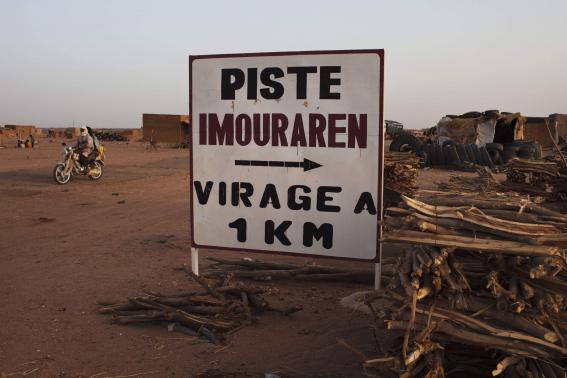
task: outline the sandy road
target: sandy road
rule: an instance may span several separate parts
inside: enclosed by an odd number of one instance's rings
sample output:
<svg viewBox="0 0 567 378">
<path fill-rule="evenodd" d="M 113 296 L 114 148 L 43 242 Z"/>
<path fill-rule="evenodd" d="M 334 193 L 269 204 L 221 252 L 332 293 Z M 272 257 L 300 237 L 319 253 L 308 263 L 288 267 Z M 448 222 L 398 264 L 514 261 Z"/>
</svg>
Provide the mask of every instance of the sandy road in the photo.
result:
<svg viewBox="0 0 567 378">
<path fill-rule="evenodd" d="M 339 298 L 366 287 L 336 283 L 284 282 L 268 283 L 280 289 L 278 294 L 268 298 L 276 303 L 302 304 L 305 310 L 290 317 L 271 315 L 262 316 L 256 325 L 241 330 L 232 337 L 228 347 L 219 351 L 218 347 L 165 331 L 165 326 L 127 327 L 109 324 L 108 319 L 95 313 L 97 299 L 120 299 L 140 294 L 144 288 L 165 292 L 183 291 L 195 285 L 173 268 L 188 262 L 188 171 L 187 150 L 162 149 L 148 153 L 142 144 L 107 143 L 108 157 L 104 177 L 99 183 L 79 178 L 64 186 L 54 185 L 50 172 L 60 157 L 61 145 L 42 140 L 39 150 L 0 149 L 0 373 L 28 372 L 30 377 L 75 376 L 112 376 L 144 373 L 149 377 L 190 376 L 214 367 L 262 376 L 266 372 L 280 371 L 283 376 L 359 376 L 360 368 L 355 358 L 336 343 L 336 337 L 343 337 L 366 353 L 373 353 L 373 336 L 368 327 L 368 318 L 352 314 L 338 305 Z M 303 262 L 301 258 L 262 256 L 269 260 Z M 345 264 L 331 260 L 323 260 L 324 265 Z M 224 257 L 243 257 L 223 251 Z M 202 261 L 211 251 L 201 251 Z M 345 263 L 364 268 L 364 263 Z"/>
</svg>

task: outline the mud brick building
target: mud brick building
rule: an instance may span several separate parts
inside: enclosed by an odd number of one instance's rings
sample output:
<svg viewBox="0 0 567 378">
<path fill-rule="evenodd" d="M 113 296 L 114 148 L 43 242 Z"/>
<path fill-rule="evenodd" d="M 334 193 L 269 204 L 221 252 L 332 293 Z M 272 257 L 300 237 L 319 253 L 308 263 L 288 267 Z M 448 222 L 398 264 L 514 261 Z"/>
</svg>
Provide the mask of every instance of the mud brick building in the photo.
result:
<svg viewBox="0 0 567 378">
<path fill-rule="evenodd" d="M 526 121 L 524 125 L 524 139 L 528 140 L 537 141 L 541 144 L 543 148 L 553 148 L 553 143 L 550 136 L 550 132 L 556 142 L 559 142 L 559 137 L 567 141 L 567 114 L 559 114 L 555 113 L 550 115 L 547 117 L 526 117 Z"/>
<path fill-rule="evenodd" d="M 25 139 L 31 134 L 35 136 L 39 135 L 40 131 L 33 125 L 4 125 L 4 134 L 12 136 L 18 136 L 21 138 Z"/>
<path fill-rule="evenodd" d="M 150 114 L 143 114 L 143 141 L 152 141 L 160 143 L 188 143 L 189 131 L 189 115 Z"/>
</svg>

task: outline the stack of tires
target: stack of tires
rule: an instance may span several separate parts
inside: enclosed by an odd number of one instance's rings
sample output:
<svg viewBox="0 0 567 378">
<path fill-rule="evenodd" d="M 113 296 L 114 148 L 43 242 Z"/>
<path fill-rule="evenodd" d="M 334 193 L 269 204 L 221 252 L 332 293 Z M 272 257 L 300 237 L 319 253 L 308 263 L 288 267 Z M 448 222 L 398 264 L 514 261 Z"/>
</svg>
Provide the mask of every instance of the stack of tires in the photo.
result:
<svg viewBox="0 0 567 378">
<path fill-rule="evenodd" d="M 538 142 L 522 141 L 517 141 L 508 144 L 492 143 L 488 143 L 484 146 L 480 147 L 475 144 L 456 144 L 451 141 L 445 141 L 442 145 L 436 144 L 429 144 L 424 147 L 426 159 L 426 165 L 435 166 L 454 166 L 459 167 L 466 163 L 471 163 L 492 168 L 496 166 L 504 164 L 511 159 L 518 157 L 524 159 L 540 159 L 542 155 L 542 149 Z"/>
<path fill-rule="evenodd" d="M 494 167 L 495 165 L 486 147 L 479 147 L 475 144 L 456 144 L 452 141 L 445 141 L 442 145 L 436 144 L 429 144 L 425 146 L 425 150 L 427 158 L 427 165 L 434 166 L 450 166 L 461 167 L 465 163 L 471 163 L 485 166 Z"/>
<path fill-rule="evenodd" d="M 531 160 L 536 159 L 540 159 L 542 156 L 542 149 L 541 145 L 537 142 L 527 141 L 515 141 L 515 142 L 502 145 L 502 144 L 497 144 L 499 148 L 499 154 L 503 164 L 510 160 L 517 157 L 523 159 L 527 159 Z"/>
<path fill-rule="evenodd" d="M 475 144 L 457 144 L 450 140 L 445 141 L 442 145 L 431 143 L 423 145 L 422 141 L 415 136 L 407 133 L 402 133 L 392 140 L 389 150 L 393 152 L 414 152 L 417 156 L 421 157 L 427 166 L 451 166 L 460 167 L 467 163 L 472 163 L 478 165 L 487 166 L 491 168 L 504 164 L 511 159 L 518 157 L 524 159 L 540 159 L 542 156 L 542 150 L 541 146 L 538 142 L 524 141 L 516 141 L 504 144 L 498 143 L 488 143 L 484 146 L 480 147 Z"/>
<path fill-rule="evenodd" d="M 427 158 L 424 150 L 422 141 L 417 137 L 413 135 L 408 133 L 402 132 L 395 137 L 392 141 L 389 147 L 389 152 L 413 152 L 416 156 L 420 157 L 423 162 L 427 162 Z"/>
<path fill-rule="evenodd" d="M 422 150 L 422 143 L 420 139 L 413 135 L 408 133 L 399 133 L 392 141 L 389 148 L 389 152 L 408 152 L 412 151 L 416 154 Z"/>
</svg>

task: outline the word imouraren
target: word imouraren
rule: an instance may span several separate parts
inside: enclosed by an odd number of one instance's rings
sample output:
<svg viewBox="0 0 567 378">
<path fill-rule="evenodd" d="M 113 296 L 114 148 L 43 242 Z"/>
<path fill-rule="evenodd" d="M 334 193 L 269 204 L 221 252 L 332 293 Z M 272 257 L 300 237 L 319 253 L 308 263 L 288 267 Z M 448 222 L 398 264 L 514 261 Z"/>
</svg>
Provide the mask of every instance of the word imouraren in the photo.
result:
<svg viewBox="0 0 567 378">
<path fill-rule="evenodd" d="M 222 123 L 216 113 L 199 114 L 199 145 L 235 145 L 246 146 L 252 143 L 258 146 L 264 146 L 299 147 L 360 148 L 367 148 L 367 114 L 331 114 L 327 116 L 317 113 L 310 113 L 306 115 L 296 113 L 291 124 L 286 114 L 278 113 L 257 113 L 250 115 L 245 113 L 236 115 L 229 113 L 223 115 Z M 340 141 L 337 135 L 347 134 L 346 141 Z M 289 140 L 286 134 L 287 129 L 291 129 L 291 134 Z"/>
</svg>

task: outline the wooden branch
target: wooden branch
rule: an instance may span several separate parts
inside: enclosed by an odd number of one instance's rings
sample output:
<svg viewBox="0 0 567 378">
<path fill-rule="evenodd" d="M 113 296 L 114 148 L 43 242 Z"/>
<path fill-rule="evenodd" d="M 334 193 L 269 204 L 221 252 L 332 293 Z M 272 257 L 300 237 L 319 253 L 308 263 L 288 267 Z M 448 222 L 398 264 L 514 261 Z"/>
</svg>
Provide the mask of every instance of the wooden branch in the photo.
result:
<svg viewBox="0 0 567 378">
<path fill-rule="evenodd" d="M 261 279 L 269 277 L 273 278 L 292 277 L 301 274 L 305 274 L 309 272 L 309 268 L 300 268 L 293 270 L 265 270 L 251 271 L 247 270 L 231 271 L 230 272 L 234 277 L 238 278 L 242 278 Z M 222 275 L 228 273 L 223 271 L 213 271 L 209 272 L 205 272 L 202 276 L 207 277 Z"/>
<path fill-rule="evenodd" d="M 257 260 L 248 259 L 234 260 L 230 260 L 214 257 L 208 257 L 205 259 L 212 261 L 222 264 L 231 265 L 236 265 L 246 267 L 253 269 L 262 269 L 281 270 L 296 269 L 299 267 L 293 264 L 275 263 L 266 262 Z"/>
<path fill-rule="evenodd" d="M 520 332 L 499 329 L 490 325 L 487 323 L 458 312 L 446 309 L 436 308 L 434 312 L 443 315 L 453 320 L 467 324 L 472 324 L 496 336 L 537 344 L 565 355 L 567 355 L 567 349 L 559 346 L 547 341 L 532 336 L 526 335 Z M 424 313 L 427 311 L 423 309 L 420 309 Z"/>
<path fill-rule="evenodd" d="M 384 235 L 383 242 L 404 243 L 420 245 L 426 245 L 438 247 L 452 247 L 483 252 L 490 252 L 514 255 L 527 256 L 549 256 L 560 255 L 561 251 L 558 247 L 550 246 L 524 245 L 526 244 L 511 241 L 484 239 L 480 239 L 469 237 L 449 235 L 429 234 L 417 231 L 404 230 L 395 232 L 389 232 Z"/>
<path fill-rule="evenodd" d="M 508 356 L 499 362 L 496 367 L 492 372 L 492 376 L 497 376 L 503 373 L 509 367 L 514 365 L 519 362 L 521 358 L 516 356 Z"/>
<path fill-rule="evenodd" d="M 563 155 L 561 150 L 557 144 L 551 132 L 551 130 L 549 126 L 549 120 L 550 119 L 546 118 L 544 120 L 551 140 L 554 146 L 554 147 L 560 156 L 562 161 L 565 168 L 567 168 L 567 161 Z"/>
<path fill-rule="evenodd" d="M 426 221 L 440 228 L 440 232 L 434 232 L 437 233 L 447 235 L 463 236 L 465 237 L 470 236 L 461 232 L 464 230 L 476 232 L 481 232 L 487 234 L 491 234 L 503 238 L 525 243 L 538 244 L 538 239 L 530 236 L 512 234 L 491 227 L 473 224 L 468 223 L 462 220 L 445 218 L 437 218 L 417 213 L 412 216 Z M 449 232 L 444 232 L 445 229 L 449 229 Z M 428 229 L 422 230 L 423 231 L 429 231 Z"/>
<path fill-rule="evenodd" d="M 459 328 L 452 325 L 447 321 L 436 321 L 434 325 L 436 331 L 445 335 L 445 338 L 455 341 L 460 344 L 478 346 L 487 349 L 492 349 L 499 350 L 512 355 L 535 356 L 546 359 L 552 359 L 551 355 L 543 349 L 524 342 L 524 343 L 514 340 L 507 339 L 496 336 L 488 335 Z M 403 331 L 408 327 L 409 321 L 387 321 L 388 330 L 396 330 Z M 425 326 L 423 321 L 415 327 L 422 330 Z"/>
<path fill-rule="evenodd" d="M 431 205 L 444 206 L 473 206 L 480 209 L 509 210 L 517 211 L 521 209 L 531 212 L 535 214 L 555 217 L 557 219 L 561 219 L 567 222 L 567 216 L 556 211 L 551 210 L 529 201 L 513 201 L 504 199 L 494 200 L 484 200 L 477 197 L 463 196 L 453 197 L 435 196 L 437 197 L 421 198 L 423 200 L 427 200 Z"/>
<path fill-rule="evenodd" d="M 213 288 L 209 286 L 207 282 L 202 278 L 198 276 L 191 271 L 186 267 L 184 267 L 184 271 L 198 283 L 210 294 L 215 298 L 219 299 L 219 300 L 223 301 L 226 299 L 223 295 Z"/>
<path fill-rule="evenodd" d="M 533 236 L 542 236 L 548 234 L 556 234 L 558 231 L 554 226 L 519 222 L 506 220 L 483 214 L 471 207 L 456 207 L 432 205 L 404 196 L 401 197 L 408 206 L 427 216 L 438 218 L 446 218 L 458 220 L 485 228 L 489 228 L 511 234 Z"/>
</svg>

